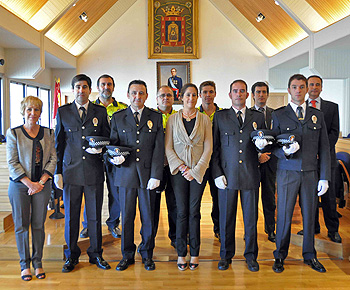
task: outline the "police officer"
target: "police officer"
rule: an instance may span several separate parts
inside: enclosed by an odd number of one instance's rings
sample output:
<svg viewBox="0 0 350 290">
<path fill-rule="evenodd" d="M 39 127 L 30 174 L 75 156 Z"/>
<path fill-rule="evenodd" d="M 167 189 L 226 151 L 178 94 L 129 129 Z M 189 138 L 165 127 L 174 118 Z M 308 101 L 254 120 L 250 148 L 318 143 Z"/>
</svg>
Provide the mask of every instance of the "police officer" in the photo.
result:
<svg viewBox="0 0 350 290">
<path fill-rule="evenodd" d="M 213 121 L 214 115 L 218 110 L 222 110 L 218 106 L 214 101 L 216 96 L 216 86 L 215 82 L 211 81 L 205 81 L 200 84 L 199 91 L 199 95 L 201 99 L 201 104 L 199 108 L 199 112 L 206 114 L 210 119 L 212 123 Z M 208 180 L 210 188 L 210 192 L 212 197 L 212 209 L 211 216 L 213 223 L 214 236 L 220 241 L 219 213 L 218 194 L 218 189 L 215 184 L 212 174 L 211 168 L 209 167 L 203 180 Z"/>
<path fill-rule="evenodd" d="M 275 212 L 276 208 L 275 197 L 275 184 L 276 180 L 277 158 L 270 152 L 265 152 L 260 154 L 259 155 L 260 168 L 261 180 L 261 194 L 265 224 L 265 231 L 268 236 L 268 240 L 275 243 Z M 259 111 L 264 113 L 265 121 L 267 129 L 271 129 L 272 119 L 271 115 L 274 110 L 266 105 L 269 94 L 269 88 L 267 84 L 263 82 L 257 82 L 251 87 L 252 94 L 255 104 L 251 109 Z"/>
<path fill-rule="evenodd" d="M 249 270 L 254 272 L 259 270 L 259 265 L 256 260 L 258 253 L 257 238 L 258 190 L 260 179 L 258 153 L 251 139 L 250 135 L 252 131 L 265 127 L 264 115 L 259 112 L 246 108 L 246 100 L 249 95 L 246 82 L 242 80 L 236 80 L 231 83 L 229 95 L 233 106 L 229 109 L 224 109 L 216 112 L 214 116 L 213 127 L 213 135 L 214 143 L 212 159 L 212 172 L 216 185 L 219 189 L 220 231 L 221 242 L 220 255 L 221 259 L 218 264 L 218 270 L 227 270 L 235 253 L 235 230 L 238 192 L 240 192 L 243 213 L 246 249 L 244 254 L 246 261 Z"/>
<path fill-rule="evenodd" d="M 144 104 L 148 96 L 146 82 L 139 80 L 134 80 L 129 83 L 127 95 L 130 101 L 129 107 L 114 114 L 111 121 L 111 144 L 129 147 L 132 149 L 128 158 L 115 158 L 114 164 L 118 165 L 115 169 L 114 184 L 119 187 L 119 197 L 122 214 L 122 232 L 121 249 L 123 258 L 117 266 L 115 270 L 122 271 L 128 268 L 128 266 L 135 263 L 134 257 L 136 248 L 134 241 L 134 223 L 136 207 L 136 200 L 138 197 L 142 225 L 141 229 L 142 237 L 140 252 L 144 266 L 146 270 L 155 270 L 155 264 L 153 260 L 154 238 L 153 211 L 154 211 L 155 190 L 159 185 L 163 175 L 164 149 L 164 135 L 161 114 L 144 106 Z"/>
<path fill-rule="evenodd" d="M 62 272 L 69 272 L 73 270 L 75 265 L 79 263 L 79 258 L 81 251 L 77 244 L 79 231 L 80 212 L 83 192 L 86 201 L 87 221 L 89 230 L 90 246 L 87 251 L 90 263 L 96 264 L 100 269 L 110 269 L 109 265 L 102 257 L 102 243 L 101 216 L 103 196 L 103 186 L 104 178 L 103 161 L 99 150 L 91 150 L 86 139 L 88 135 L 109 137 L 110 131 L 106 109 L 104 107 L 91 103 L 88 98 L 91 92 L 91 79 L 83 74 L 75 76 L 72 81 L 72 88 L 75 98 L 74 102 L 63 106 L 58 109 L 57 116 L 57 122 L 55 134 L 56 138 L 57 164 L 55 179 L 56 187 L 63 189 L 63 197 L 65 209 L 65 238 L 68 248 L 64 251 L 67 259 L 62 269 Z"/>
<path fill-rule="evenodd" d="M 105 165 L 106 167 L 106 180 L 108 192 L 108 200 L 109 216 L 106 222 L 109 231 L 114 238 L 121 238 L 121 230 L 119 229 L 120 217 L 120 207 L 119 203 L 118 190 L 116 186 L 115 187 L 112 181 L 113 179 L 113 167 L 108 161 Z M 104 74 L 99 77 L 97 81 L 97 87 L 99 94 L 97 99 L 94 103 L 105 107 L 110 120 L 113 114 L 119 110 L 127 108 L 127 105 L 121 102 L 117 102 L 112 95 L 114 91 L 115 85 L 114 79 L 110 75 Z M 80 234 L 81 238 L 88 238 L 88 231 L 86 219 L 86 209 L 84 209 L 84 219 L 82 223 L 83 228 Z"/>
<path fill-rule="evenodd" d="M 287 106 L 277 109 L 272 113 L 273 123 L 273 130 L 277 135 L 288 133 L 291 137 L 295 134 L 301 138 L 301 142 L 294 142 L 289 146 L 284 146 L 273 151 L 278 158 L 277 181 L 277 192 L 278 196 L 277 209 L 276 249 L 274 252 L 275 261 L 273 267 L 273 272 L 280 273 L 284 271 L 284 261 L 288 254 L 291 231 L 291 222 L 298 193 L 301 208 L 304 228 L 303 245 L 302 253 L 304 258 L 304 263 L 311 266 L 315 270 L 319 272 L 327 271 L 317 259 L 314 244 L 314 231 L 315 213 L 318 202 L 318 197 L 324 194 L 327 190 L 331 174 L 330 169 L 330 153 L 326 125 L 325 125 L 323 113 L 312 107 L 307 106 L 305 102 L 305 96 L 307 92 L 307 81 L 304 75 L 296 74 L 290 77 L 288 84 L 288 91 L 291 96 L 291 101 Z"/>
</svg>

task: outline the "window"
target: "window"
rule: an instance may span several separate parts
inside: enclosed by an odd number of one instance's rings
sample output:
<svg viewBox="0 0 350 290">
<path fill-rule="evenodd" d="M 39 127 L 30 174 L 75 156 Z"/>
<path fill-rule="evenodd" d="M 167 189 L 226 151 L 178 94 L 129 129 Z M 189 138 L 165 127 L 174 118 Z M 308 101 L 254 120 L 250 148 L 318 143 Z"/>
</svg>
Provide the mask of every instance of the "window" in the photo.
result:
<svg viewBox="0 0 350 290">
<path fill-rule="evenodd" d="M 50 91 L 51 90 L 39 87 L 11 81 L 10 84 L 10 124 L 11 128 L 19 126 L 23 124 L 24 122 L 23 116 L 21 115 L 20 108 L 20 104 L 25 96 L 34 96 L 38 97 L 42 100 L 43 104 L 42 112 L 41 116 L 39 120 L 39 124 L 46 127 L 50 127 L 51 115 L 50 108 L 51 104 L 50 95 Z"/>
</svg>

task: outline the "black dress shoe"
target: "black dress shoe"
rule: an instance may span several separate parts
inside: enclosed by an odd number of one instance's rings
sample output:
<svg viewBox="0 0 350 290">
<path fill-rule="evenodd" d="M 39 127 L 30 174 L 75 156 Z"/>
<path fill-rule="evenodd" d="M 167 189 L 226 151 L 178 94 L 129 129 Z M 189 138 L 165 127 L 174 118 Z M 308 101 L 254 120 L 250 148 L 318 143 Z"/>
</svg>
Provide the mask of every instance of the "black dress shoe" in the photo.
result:
<svg viewBox="0 0 350 290">
<path fill-rule="evenodd" d="M 109 264 L 101 257 L 96 257 L 94 258 L 90 258 L 89 261 L 91 264 L 96 264 L 98 268 L 105 270 L 107 270 L 111 268 Z"/>
<path fill-rule="evenodd" d="M 80 238 L 88 238 L 88 228 L 83 228 L 80 233 Z"/>
<path fill-rule="evenodd" d="M 148 271 L 156 270 L 155 269 L 155 264 L 152 258 L 143 258 L 142 261 L 143 265 L 144 263 L 144 268 Z"/>
<path fill-rule="evenodd" d="M 339 234 L 338 232 L 332 232 L 334 233 L 328 232 L 328 236 L 331 240 L 332 241 L 336 243 L 342 243 L 342 239 Z"/>
<path fill-rule="evenodd" d="M 276 237 L 275 233 L 272 231 L 273 232 L 269 232 L 268 235 L 268 240 L 274 243 L 275 243 Z"/>
<path fill-rule="evenodd" d="M 109 227 L 108 228 L 108 229 L 111 234 L 114 238 L 121 238 L 121 231 L 118 227 L 118 226 L 113 227 L 115 228 Z"/>
<path fill-rule="evenodd" d="M 315 234 L 320 234 L 320 229 L 316 229 L 315 232 Z M 299 235 L 303 235 L 303 230 L 301 230 L 296 234 Z"/>
<path fill-rule="evenodd" d="M 232 262 L 232 260 L 230 259 L 221 259 L 218 264 L 218 269 L 221 270 L 226 270 L 230 267 L 229 266 Z"/>
<path fill-rule="evenodd" d="M 62 271 L 62 272 L 67 273 L 67 272 L 71 272 L 79 262 L 79 260 L 77 259 L 72 258 L 68 258 L 63 266 Z"/>
<path fill-rule="evenodd" d="M 275 259 L 275 261 L 272 268 L 275 273 L 280 273 L 284 271 L 284 260 L 282 259 Z"/>
<path fill-rule="evenodd" d="M 259 271 L 259 265 L 257 261 L 255 260 L 246 260 L 247 266 L 248 266 L 248 270 L 253 271 L 251 272 L 255 272 Z"/>
<path fill-rule="evenodd" d="M 304 262 L 305 264 L 310 265 L 313 270 L 323 273 L 324 272 L 326 272 L 326 270 L 323 265 L 319 262 L 317 258 L 312 258 L 314 259 L 304 260 Z"/>
<path fill-rule="evenodd" d="M 135 263 L 135 260 L 133 259 L 122 259 L 119 263 L 116 268 L 117 271 L 123 271 L 127 269 L 129 265 L 131 265 Z"/>
</svg>

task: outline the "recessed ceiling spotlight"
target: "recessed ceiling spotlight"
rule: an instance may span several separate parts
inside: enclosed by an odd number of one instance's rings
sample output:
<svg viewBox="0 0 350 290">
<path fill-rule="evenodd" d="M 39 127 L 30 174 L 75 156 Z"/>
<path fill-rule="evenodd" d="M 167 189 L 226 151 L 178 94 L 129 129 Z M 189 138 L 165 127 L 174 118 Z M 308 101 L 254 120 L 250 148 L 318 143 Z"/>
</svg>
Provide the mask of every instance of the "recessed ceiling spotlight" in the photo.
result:
<svg viewBox="0 0 350 290">
<path fill-rule="evenodd" d="M 275 1 L 275 4 L 279 6 L 279 2 L 277 1 Z"/>
<path fill-rule="evenodd" d="M 88 17 L 86 13 L 87 12 L 84 12 L 78 17 L 85 22 L 89 21 L 88 20 Z"/>
<path fill-rule="evenodd" d="M 256 18 L 256 21 L 259 22 L 260 22 L 265 19 L 265 16 L 261 13 L 260 12 Z"/>
<path fill-rule="evenodd" d="M 73 6 L 74 8 L 76 5 L 76 3 L 74 3 Z"/>
</svg>

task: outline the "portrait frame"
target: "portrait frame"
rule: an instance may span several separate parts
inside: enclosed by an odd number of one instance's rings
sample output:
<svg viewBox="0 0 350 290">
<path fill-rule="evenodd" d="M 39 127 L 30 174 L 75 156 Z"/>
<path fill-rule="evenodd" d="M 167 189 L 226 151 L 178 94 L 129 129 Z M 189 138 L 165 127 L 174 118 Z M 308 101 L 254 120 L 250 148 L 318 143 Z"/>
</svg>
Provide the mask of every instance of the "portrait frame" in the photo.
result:
<svg viewBox="0 0 350 290">
<path fill-rule="evenodd" d="M 148 59 L 198 59 L 198 0 L 177 0 L 173 1 L 167 0 L 148 0 Z"/>
<path fill-rule="evenodd" d="M 169 85 L 173 89 L 174 95 L 174 104 L 182 104 L 182 103 L 178 96 L 181 89 L 175 87 L 179 90 L 176 97 L 176 90 L 174 86 L 179 85 L 173 83 L 175 82 L 169 83 L 169 80 L 172 76 L 171 71 L 174 67 L 177 71 L 176 76 L 182 80 L 182 86 L 187 83 L 191 82 L 191 78 L 190 61 L 161 61 L 156 63 L 157 65 L 157 91 L 163 85 Z"/>
</svg>

